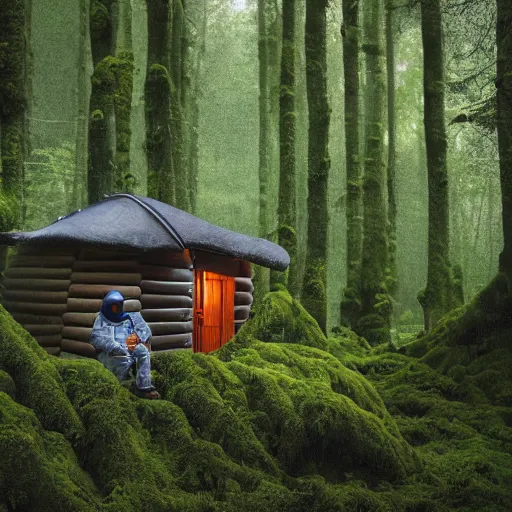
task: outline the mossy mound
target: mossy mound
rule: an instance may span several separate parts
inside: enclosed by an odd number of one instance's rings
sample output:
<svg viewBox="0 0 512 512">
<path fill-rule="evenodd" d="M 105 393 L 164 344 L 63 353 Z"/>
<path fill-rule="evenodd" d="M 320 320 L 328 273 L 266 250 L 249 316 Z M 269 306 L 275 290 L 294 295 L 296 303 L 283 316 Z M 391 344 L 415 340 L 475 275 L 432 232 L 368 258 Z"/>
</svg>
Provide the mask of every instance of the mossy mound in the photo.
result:
<svg viewBox="0 0 512 512">
<path fill-rule="evenodd" d="M 512 490 L 510 486 L 512 471 L 512 407 L 492 405 L 484 388 L 494 385 L 496 393 L 502 379 L 495 385 L 487 382 L 483 389 L 476 380 L 469 381 L 464 370 L 462 379 L 457 380 L 451 375 L 445 375 L 420 360 L 401 354 L 374 349 L 366 354 L 347 354 L 343 356 L 373 383 L 405 439 L 416 449 L 425 465 L 425 471 L 414 476 L 398 491 L 403 495 L 416 496 L 416 506 L 422 502 L 424 506 L 412 510 L 474 510 L 507 511 L 512 498 Z M 490 362 L 485 360 L 478 363 L 484 368 Z M 448 324 L 448 328 L 456 329 Z"/>
<path fill-rule="evenodd" d="M 257 308 L 255 316 L 244 325 L 238 336 L 239 339 L 256 339 L 276 343 L 297 343 L 326 350 L 327 340 L 315 319 L 310 315 L 298 301 L 294 300 L 286 289 L 266 294 Z"/>
<path fill-rule="evenodd" d="M 162 376 L 164 396 L 181 406 L 192 426 L 202 429 L 202 435 L 221 445 L 228 454 L 238 462 L 255 466 L 267 472 L 275 471 L 274 458 L 289 475 L 320 474 L 333 481 L 344 481 L 347 473 L 359 473 L 367 477 L 380 477 L 395 480 L 418 468 L 414 454 L 403 440 L 373 387 L 358 374 L 346 368 L 330 354 L 314 348 L 290 344 L 272 344 L 254 340 L 250 342 L 236 339 L 212 355 L 183 353 L 165 355 L 155 358 L 156 369 Z"/>
<path fill-rule="evenodd" d="M 362 376 L 344 367 L 336 358 L 322 350 L 298 344 L 277 344 L 237 339 L 210 356 L 182 351 L 154 355 L 154 377 L 165 399 L 161 401 L 144 401 L 135 397 L 95 360 L 52 359 L 0 306 L 0 452 L 0 508 L 20 510 L 53 510 L 166 511 L 291 511 L 360 510 L 363 503 L 375 504 L 374 510 L 387 510 L 392 500 L 408 501 L 379 482 L 403 480 L 420 469 L 415 452 L 403 439 L 375 390 Z"/>
<path fill-rule="evenodd" d="M 468 389 L 472 387 L 481 391 L 493 404 L 501 406 L 512 406 L 512 346 L 510 342 L 512 335 L 512 296 L 508 293 L 505 275 L 498 275 L 495 280 L 468 305 L 453 311 L 443 318 L 431 333 L 403 347 L 400 352 L 419 358 L 433 368 L 452 377 L 459 383 L 463 383 Z"/>
</svg>

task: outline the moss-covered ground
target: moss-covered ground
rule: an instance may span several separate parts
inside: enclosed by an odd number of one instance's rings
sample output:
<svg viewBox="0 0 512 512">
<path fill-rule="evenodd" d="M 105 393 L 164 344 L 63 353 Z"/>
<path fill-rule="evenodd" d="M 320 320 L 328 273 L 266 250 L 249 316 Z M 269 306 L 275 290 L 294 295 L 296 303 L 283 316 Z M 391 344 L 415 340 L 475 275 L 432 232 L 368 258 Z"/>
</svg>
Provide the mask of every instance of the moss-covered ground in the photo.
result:
<svg viewBox="0 0 512 512">
<path fill-rule="evenodd" d="M 95 360 L 52 358 L 0 307 L 0 510 L 133 511 L 257 511 L 273 512 L 500 510 L 509 511 L 512 500 L 512 408 L 509 377 L 504 367 L 512 368 L 509 348 L 501 342 L 486 342 L 492 349 L 476 357 L 472 354 L 450 366 L 456 355 L 437 355 L 442 347 L 459 350 L 450 336 L 417 340 L 399 352 L 386 346 L 370 347 L 366 341 L 343 328 L 328 340 L 309 315 L 284 291 L 270 293 L 262 302 L 259 310 L 233 341 L 211 355 L 179 351 L 153 355 L 153 373 L 164 400 L 149 401 L 136 398 Z M 469 309 L 447 322 L 442 332 L 459 332 L 454 324 L 462 322 Z M 497 336 L 506 337 L 506 324 Z"/>
</svg>

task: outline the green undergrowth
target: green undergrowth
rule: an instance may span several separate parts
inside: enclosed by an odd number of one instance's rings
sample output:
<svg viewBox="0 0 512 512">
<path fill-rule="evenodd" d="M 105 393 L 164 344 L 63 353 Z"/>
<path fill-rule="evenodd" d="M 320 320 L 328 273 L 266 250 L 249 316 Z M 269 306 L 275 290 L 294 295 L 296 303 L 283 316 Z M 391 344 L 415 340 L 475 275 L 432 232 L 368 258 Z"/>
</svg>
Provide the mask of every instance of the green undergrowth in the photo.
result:
<svg viewBox="0 0 512 512">
<path fill-rule="evenodd" d="M 399 492 L 412 492 L 429 504 L 420 510 L 481 510 L 494 511 L 509 510 L 512 499 L 512 405 L 510 401 L 511 377 L 511 354 L 510 341 L 512 337 L 508 314 L 504 310 L 506 298 L 499 304 L 496 293 L 490 302 L 489 294 L 496 292 L 496 282 L 473 303 L 453 312 L 441 322 L 434 332 L 423 338 L 413 342 L 398 352 L 388 345 L 371 348 L 354 335 L 348 338 L 342 333 L 329 338 L 329 348 L 346 365 L 362 373 L 376 388 L 404 438 L 415 448 L 425 466 L 425 471 L 412 476 Z"/>
<path fill-rule="evenodd" d="M 180 351 L 153 354 L 153 376 L 164 400 L 152 401 L 137 399 L 95 360 L 52 358 L 0 307 L 0 510 L 133 511 L 291 512 L 492 510 L 505 511 L 511 501 L 512 465 L 512 407 L 492 403 L 486 386 L 465 374 L 443 374 L 417 358 L 392 350 L 388 346 L 370 347 L 365 340 L 343 328 L 327 340 L 311 317 L 283 291 L 270 293 L 262 303 L 262 307 L 229 344 L 209 355 Z"/>
</svg>

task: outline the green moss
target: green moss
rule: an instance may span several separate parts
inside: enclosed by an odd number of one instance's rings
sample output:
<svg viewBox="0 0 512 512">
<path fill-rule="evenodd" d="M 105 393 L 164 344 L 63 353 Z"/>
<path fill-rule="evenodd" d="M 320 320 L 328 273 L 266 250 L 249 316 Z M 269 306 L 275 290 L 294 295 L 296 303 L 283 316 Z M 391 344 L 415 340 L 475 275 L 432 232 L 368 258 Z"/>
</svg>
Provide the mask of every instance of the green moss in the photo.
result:
<svg viewBox="0 0 512 512">
<path fill-rule="evenodd" d="M 147 129 L 146 138 L 146 146 L 148 157 L 148 194 L 174 205 L 174 181 L 171 150 L 168 133 L 162 126 L 171 127 L 171 116 L 170 99 L 175 92 L 169 72 L 165 66 L 158 64 L 152 64 L 148 71 L 145 86 L 145 109 Z"/>
<path fill-rule="evenodd" d="M 8 119 L 15 117 L 23 113 L 26 102 L 24 85 L 25 35 L 25 7 L 22 1 L 13 1 L 4 5 L 0 11 L 0 68 L 2 72 L 0 76 L 0 116 L 3 122 Z"/>
<path fill-rule="evenodd" d="M 68 440 L 73 441 L 80 437 L 83 433 L 83 427 L 76 413 L 69 402 L 61 387 L 61 378 L 45 352 L 38 346 L 36 341 L 0 306 L 0 369 L 8 373 L 16 385 L 16 400 L 27 407 L 34 409 L 44 428 L 57 431 L 65 435 Z"/>
<path fill-rule="evenodd" d="M 94 0 L 91 2 L 90 13 L 90 22 L 91 32 L 94 38 L 101 38 L 110 27 L 110 18 L 108 9 L 103 3 L 98 0 Z"/>
<path fill-rule="evenodd" d="M 364 340 L 345 328 L 327 340 L 318 337 L 319 329 L 313 321 L 298 329 L 290 319 L 279 321 L 298 343 L 287 343 L 287 333 L 279 344 L 255 338 L 263 333 L 276 333 L 261 322 L 209 355 L 180 351 L 153 354 L 153 374 L 164 400 L 147 402 L 133 396 L 96 360 L 61 360 L 47 356 L 34 340 L 0 307 L 0 500 L 8 509 L 35 510 L 71 510 L 215 512 L 268 511 L 290 512 L 359 511 L 491 510 L 507 512 L 510 503 L 512 474 L 512 407 L 508 405 L 509 391 L 498 374 L 500 362 L 507 359 L 505 347 L 455 365 L 447 376 L 423 362 L 401 353 L 386 351 L 386 344 L 372 349 Z M 284 291 L 266 297 L 273 305 L 267 317 L 272 326 L 276 322 L 272 311 L 302 316 Z M 322 348 L 309 346 L 304 338 L 311 327 L 311 339 L 323 339 Z M 4 391 L 15 391 L 16 403 Z M 453 333 L 455 328 L 447 321 L 446 330 Z"/>
<path fill-rule="evenodd" d="M 4 393 L 0 393 L 0 451 L 3 455 L 0 459 L 0 497 L 11 506 L 8 510 L 32 510 L 49 511 L 57 509 L 66 510 L 93 511 L 98 509 L 100 498 L 91 480 L 81 468 L 73 451 L 62 435 L 56 432 L 45 432 L 34 412 L 15 402 Z"/>
<path fill-rule="evenodd" d="M 283 290 L 267 294 L 257 308 L 255 316 L 245 324 L 239 335 L 240 339 L 254 338 L 265 341 L 276 343 L 298 343 L 319 348 L 327 348 L 327 339 L 312 316 L 303 308 L 299 302 L 293 299 L 287 291 Z"/>
<path fill-rule="evenodd" d="M 326 333 L 327 325 L 327 300 L 326 277 L 326 267 L 324 261 L 319 259 L 315 261 L 309 261 L 306 267 L 303 283 L 302 296 L 302 302 L 305 308 L 308 312 L 318 323 L 323 332 Z"/>
<path fill-rule="evenodd" d="M 6 372 L 0 369 L 0 392 L 6 393 L 8 395 L 14 400 L 15 399 L 16 387 L 14 382 L 10 375 Z"/>
<path fill-rule="evenodd" d="M 244 383 L 249 404 L 253 417 L 253 425 L 265 447 L 272 452 L 291 474 L 320 473 L 331 479 L 344 479 L 344 474 L 356 471 L 365 472 L 363 460 L 372 460 L 371 465 L 375 473 L 383 472 L 397 479 L 407 466 L 412 471 L 416 462 L 412 453 L 401 440 L 398 430 L 385 409 L 377 393 L 360 375 L 347 369 L 333 356 L 322 350 L 300 345 L 277 345 L 253 341 L 249 343 L 236 339 L 216 353 L 239 378 Z M 353 447 L 347 453 L 347 446 Z"/>
<path fill-rule="evenodd" d="M 2 194 L 0 191 L 0 231 L 9 231 L 15 227 L 17 219 L 17 202 L 15 198 L 10 194 Z"/>
</svg>

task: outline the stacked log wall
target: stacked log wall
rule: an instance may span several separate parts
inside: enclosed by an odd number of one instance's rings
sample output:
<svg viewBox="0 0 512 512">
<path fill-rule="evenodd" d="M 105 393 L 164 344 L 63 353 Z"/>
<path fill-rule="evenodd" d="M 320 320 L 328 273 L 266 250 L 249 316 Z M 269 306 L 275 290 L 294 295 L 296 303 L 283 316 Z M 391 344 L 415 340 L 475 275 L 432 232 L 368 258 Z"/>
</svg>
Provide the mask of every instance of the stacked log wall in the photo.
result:
<svg viewBox="0 0 512 512">
<path fill-rule="evenodd" d="M 167 253 L 163 254 L 159 253 L 138 257 L 142 278 L 140 285 L 142 292 L 141 300 L 142 308 L 141 313 L 151 329 L 153 335 L 151 341 L 152 350 L 156 351 L 180 348 L 188 348 L 192 347 L 193 315 L 193 272 L 188 251 L 177 254 Z"/>
<path fill-rule="evenodd" d="M 245 322 L 249 319 L 251 308 L 253 301 L 253 296 L 254 286 L 252 280 L 252 269 L 250 263 L 244 261 L 240 261 L 239 275 L 235 279 L 235 321 L 235 334 L 238 332 Z"/>
<path fill-rule="evenodd" d="M 181 254 L 165 252 L 155 252 L 146 254 L 86 249 L 66 253 L 26 246 L 20 248 L 10 258 L 4 277 L 2 290 L 3 304 L 13 317 L 27 329 L 47 352 L 57 355 L 62 351 L 95 358 L 96 352 L 89 342 L 90 333 L 106 293 L 111 290 L 118 290 L 126 297 L 125 312 L 140 312 L 152 330 L 151 346 L 154 351 L 191 347 L 193 326 L 193 271 L 188 250 Z M 253 287 L 250 263 L 240 262 L 239 276 L 235 277 L 235 334 L 249 318 L 253 297 Z"/>
<path fill-rule="evenodd" d="M 62 346 L 62 339 L 63 317 L 67 310 L 68 291 L 71 281 L 72 266 L 75 260 L 75 254 L 71 252 L 55 251 L 47 250 L 43 252 L 33 247 L 20 247 L 17 251 L 11 254 L 8 261 L 8 266 L 4 273 L 2 296 L 4 307 L 38 342 L 48 353 L 59 356 Z"/>
<path fill-rule="evenodd" d="M 88 357 L 95 357 L 96 353 L 94 348 L 89 342 L 90 336 L 94 322 L 101 308 L 103 298 L 110 290 L 117 290 L 125 296 L 124 310 L 130 312 L 136 312 L 141 310 L 140 298 L 141 294 L 140 283 L 141 279 L 135 254 L 87 249 L 80 251 L 79 258 L 74 262 L 70 280 L 67 303 L 67 311 L 63 316 L 62 343 L 62 350 L 68 352 Z"/>
</svg>

